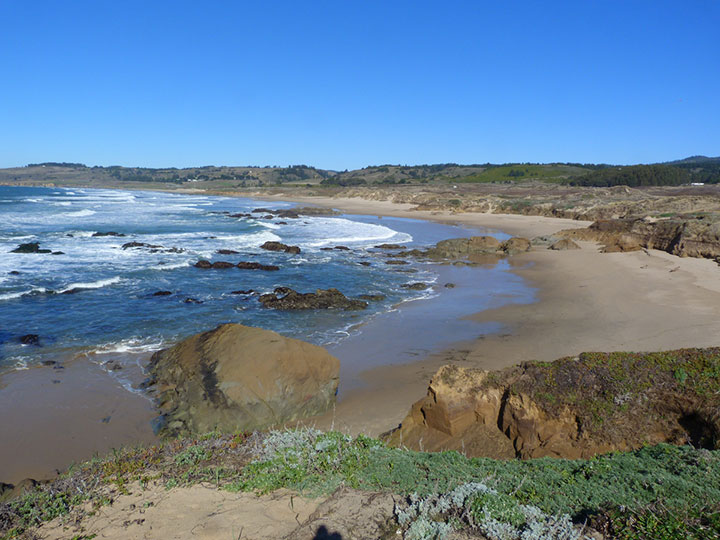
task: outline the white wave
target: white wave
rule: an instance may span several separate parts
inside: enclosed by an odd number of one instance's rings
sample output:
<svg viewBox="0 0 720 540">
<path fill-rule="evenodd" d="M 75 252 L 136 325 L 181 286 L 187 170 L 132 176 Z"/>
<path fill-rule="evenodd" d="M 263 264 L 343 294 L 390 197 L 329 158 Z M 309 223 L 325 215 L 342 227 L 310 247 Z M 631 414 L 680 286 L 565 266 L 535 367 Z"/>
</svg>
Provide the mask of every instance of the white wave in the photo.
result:
<svg viewBox="0 0 720 540">
<path fill-rule="evenodd" d="M 95 289 L 118 283 L 123 280 L 119 276 L 115 276 L 115 277 L 103 280 L 99 280 L 94 282 L 83 282 L 73 283 L 69 285 L 64 288 L 57 291 L 58 295 L 74 289 Z"/>
<path fill-rule="evenodd" d="M 29 295 L 37 294 L 41 294 L 47 292 L 46 288 L 39 287 L 28 290 L 12 292 L 10 293 L 0 294 L 0 300 L 9 300 L 18 298 Z"/>
<path fill-rule="evenodd" d="M 130 338 L 116 342 L 112 342 L 101 345 L 97 348 L 89 352 L 89 354 L 101 354 L 124 353 L 140 353 L 156 351 L 162 349 L 164 345 L 164 341 L 153 341 L 149 339 Z"/>
<path fill-rule="evenodd" d="M 279 229 L 282 227 L 281 226 L 274 223 L 273 223 L 257 221 L 255 222 L 257 223 L 264 227 L 271 229 Z"/>
<path fill-rule="evenodd" d="M 62 201 L 58 202 L 52 202 L 51 204 L 55 206 L 65 206 L 65 207 L 73 205 L 72 204 L 72 202 L 66 201 Z"/>
<path fill-rule="evenodd" d="M 80 238 L 84 238 L 91 237 L 98 231 L 67 231 L 66 234 L 71 234 L 75 237 Z"/>
<path fill-rule="evenodd" d="M 184 267 L 190 266 L 190 262 L 186 261 L 185 262 L 173 264 L 161 265 L 152 266 L 151 269 L 156 270 L 171 270 Z"/>
<path fill-rule="evenodd" d="M 43 199 L 27 198 L 22 200 L 25 202 L 27 202 L 38 203 L 43 202 Z"/>
<path fill-rule="evenodd" d="M 84 209 L 79 211 L 66 213 L 62 215 L 69 217 L 88 217 L 93 215 L 97 213 L 96 211 L 87 209 Z"/>
<path fill-rule="evenodd" d="M 15 360 L 15 362 L 13 366 L 15 370 L 25 370 L 29 369 L 29 367 L 26 360 L 22 358 L 14 357 L 12 357 L 8 359 L 11 360 L 9 361 Z"/>
</svg>

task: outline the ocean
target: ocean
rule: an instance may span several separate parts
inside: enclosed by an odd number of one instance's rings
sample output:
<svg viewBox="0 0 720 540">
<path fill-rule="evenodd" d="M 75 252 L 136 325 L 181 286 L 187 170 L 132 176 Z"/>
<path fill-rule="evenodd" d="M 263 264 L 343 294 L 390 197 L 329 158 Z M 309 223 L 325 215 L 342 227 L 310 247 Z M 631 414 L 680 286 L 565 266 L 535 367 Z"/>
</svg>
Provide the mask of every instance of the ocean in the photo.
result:
<svg viewBox="0 0 720 540">
<path fill-rule="evenodd" d="M 266 219 L 267 212 L 252 212 L 256 208 L 289 209 L 293 204 L 237 198 L 139 191 L 0 186 L 0 371 L 26 368 L 43 362 L 85 353 L 102 362 L 104 355 L 155 351 L 184 337 L 229 321 L 255 326 L 330 347 L 362 332 L 363 325 L 377 316 L 384 316 L 406 302 L 428 299 L 439 294 L 439 286 L 421 292 L 402 287 L 415 282 L 434 284 L 438 278 L 437 265 L 415 261 L 403 266 L 386 265 L 386 252 L 372 248 L 379 243 L 403 244 L 409 247 L 427 246 L 445 238 L 475 235 L 478 230 L 406 219 L 348 215 Z M 281 311 L 264 308 L 257 297 L 281 285 L 303 292 L 335 287 L 349 297 L 367 294 L 383 296 L 362 311 Z M 249 261 L 280 266 L 280 271 L 199 269 L 192 265 L 200 259 L 232 262 Z M 489 269 L 494 287 L 506 294 L 512 288 L 517 299 L 527 293 L 501 263 Z M 259 247 L 266 241 L 277 241 L 301 247 L 299 255 L 265 251 Z M 35 242 L 52 253 L 11 253 L 19 244 Z M 20 337 L 31 334 L 39 336 L 37 344 L 23 344 Z M 122 247 L 132 241 L 156 247 Z M 235 250 L 239 254 L 219 255 L 218 250 Z M 230 217 L 241 212 L 252 217 Z M 344 245 L 348 250 L 326 249 Z M 493 233 L 503 240 L 508 235 Z M 251 294 L 232 294 L 252 290 Z"/>
</svg>

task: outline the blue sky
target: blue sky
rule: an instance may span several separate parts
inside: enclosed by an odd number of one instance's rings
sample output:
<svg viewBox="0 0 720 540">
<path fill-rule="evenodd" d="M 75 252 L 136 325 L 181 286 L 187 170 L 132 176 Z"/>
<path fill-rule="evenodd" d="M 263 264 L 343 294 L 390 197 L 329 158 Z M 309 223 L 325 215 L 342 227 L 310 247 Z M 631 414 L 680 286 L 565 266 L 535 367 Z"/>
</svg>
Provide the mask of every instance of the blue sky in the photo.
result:
<svg viewBox="0 0 720 540">
<path fill-rule="evenodd" d="M 517 2 L 448 1 L 206 2 L 66 1 L 0 0 L 0 168 L 40 161 L 77 161 L 93 165 L 161 166 L 303 164 L 342 170 L 384 163 L 584 162 L 633 163 L 665 161 L 695 154 L 720 155 L 720 4 L 719 0 Z"/>
</svg>

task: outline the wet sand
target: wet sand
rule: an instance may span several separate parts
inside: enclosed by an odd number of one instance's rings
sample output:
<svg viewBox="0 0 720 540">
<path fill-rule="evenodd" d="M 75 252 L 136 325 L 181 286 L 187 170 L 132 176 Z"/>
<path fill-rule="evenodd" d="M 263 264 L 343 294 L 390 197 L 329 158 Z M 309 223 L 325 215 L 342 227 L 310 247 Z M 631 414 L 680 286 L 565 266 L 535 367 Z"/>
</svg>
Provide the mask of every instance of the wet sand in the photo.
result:
<svg viewBox="0 0 720 540">
<path fill-rule="evenodd" d="M 97 454 L 104 455 L 114 448 L 156 441 L 150 422 L 155 415 L 150 400 L 139 394 L 130 392 L 98 365 L 85 359 L 77 359 L 62 364 L 64 369 L 43 366 L 4 374 L 0 380 L 0 481 L 14 484 L 25 478 L 44 479 L 52 478 L 57 470 L 65 470 L 71 463 L 86 460 Z"/>
</svg>

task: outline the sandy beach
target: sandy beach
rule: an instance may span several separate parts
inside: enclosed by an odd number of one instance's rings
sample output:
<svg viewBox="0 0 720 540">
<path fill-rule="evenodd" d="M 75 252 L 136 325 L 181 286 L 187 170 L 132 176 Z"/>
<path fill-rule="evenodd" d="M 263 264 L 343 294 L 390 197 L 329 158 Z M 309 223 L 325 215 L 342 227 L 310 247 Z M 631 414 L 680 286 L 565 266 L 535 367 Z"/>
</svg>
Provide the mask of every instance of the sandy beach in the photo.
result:
<svg viewBox="0 0 720 540">
<path fill-rule="evenodd" d="M 549 360 L 586 351 L 639 350 L 643 351 L 719 345 L 716 337 L 720 331 L 720 281 L 717 264 L 710 260 L 678 258 L 659 251 L 602 254 L 594 243 L 583 243 L 579 251 L 554 251 L 538 249 L 511 258 L 511 270 L 537 291 L 536 303 L 514 304 L 478 313 L 471 300 L 474 283 L 471 278 L 459 281 L 454 293 L 468 320 L 478 326 L 474 337 L 432 335 L 435 342 L 447 342 L 442 351 L 411 350 L 412 332 L 443 332 L 442 328 L 407 328 L 409 318 L 395 317 L 393 325 L 374 330 L 371 324 L 363 333 L 364 342 L 378 355 L 385 355 L 379 365 L 352 373 L 360 383 L 344 390 L 335 408 L 324 416 L 306 420 L 304 424 L 375 436 L 399 425 L 413 402 L 424 395 L 430 378 L 441 365 L 449 363 L 495 370 L 527 360 Z M 147 399 L 101 382 L 102 373 L 83 379 L 83 389 L 72 386 L 71 370 L 82 368 L 79 364 L 63 373 L 63 384 L 52 383 L 57 377 L 50 368 L 39 368 L 3 376 L 0 400 L 9 405 L 23 390 L 42 383 L 47 390 L 44 400 L 29 409 L 15 406 L 5 420 L 7 426 L 26 418 L 45 418 L 41 428 L 24 428 L 24 438 L 2 445 L 6 456 L 36 446 L 39 438 L 70 423 L 77 431 L 59 439 L 52 461 L 29 454 L 21 470 L 2 470 L 0 481 L 17 481 L 26 476 L 48 477 L 52 470 L 119 445 L 154 440 L 148 423 L 152 415 Z M 414 211 L 407 205 L 350 199 L 296 198 L 278 195 L 277 199 L 337 208 L 347 213 L 413 218 L 495 229 L 517 236 L 532 237 L 551 234 L 566 228 L 588 226 L 587 222 L 531 216 L 487 214 L 458 214 Z M 110 397 L 108 406 L 91 411 L 72 397 L 93 392 Z M 331 351 L 348 365 L 363 352 L 363 342 L 343 345 Z M 484 324 L 494 325 L 495 333 L 482 332 Z M 116 436 L 106 435 L 111 422 Z M 99 441 L 91 447 L 85 444 L 91 440 Z M 102 422 L 110 412 L 110 423 Z M 404 340 L 392 337 L 404 333 Z"/>
<path fill-rule="evenodd" d="M 548 361 L 586 351 L 649 351 L 720 345 L 720 273 L 717 263 L 708 259 L 681 258 L 656 250 L 603 254 L 596 243 L 580 242 L 581 250 L 569 251 L 536 250 L 513 257 L 513 271 L 538 290 L 537 302 L 530 304 L 514 304 L 472 315 L 475 321 L 500 323 L 503 329 L 498 333 L 455 344 L 447 350 L 410 364 L 377 368 L 361 373 L 367 387 L 349 393 L 338 404 L 335 410 L 317 421 L 318 426 L 377 435 L 397 425 L 408 412 L 411 404 L 425 394 L 429 379 L 440 366 L 449 363 L 484 369 L 500 369 L 528 360 Z M 333 207 L 348 213 L 370 214 L 431 220 L 501 230 L 510 234 L 530 238 L 572 228 L 587 227 L 588 222 L 533 216 L 413 211 L 409 205 L 351 199 L 315 198 L 293 198 L 300 203 Z"/>
</svg>

